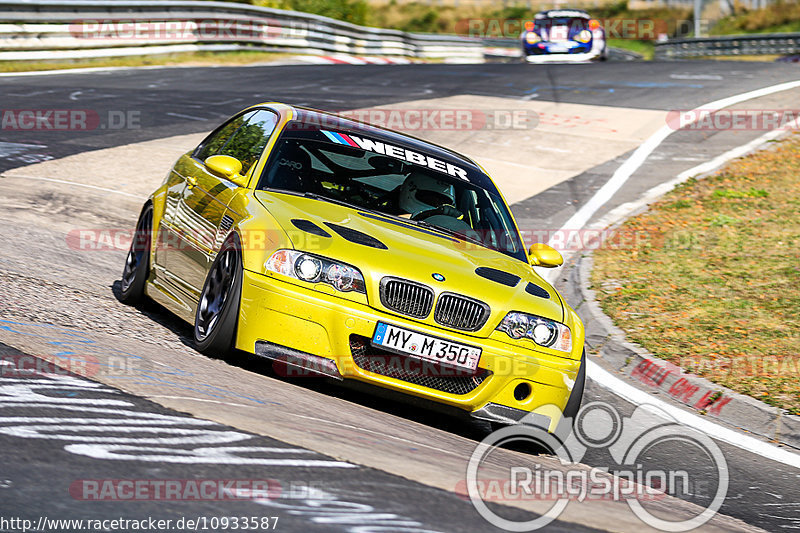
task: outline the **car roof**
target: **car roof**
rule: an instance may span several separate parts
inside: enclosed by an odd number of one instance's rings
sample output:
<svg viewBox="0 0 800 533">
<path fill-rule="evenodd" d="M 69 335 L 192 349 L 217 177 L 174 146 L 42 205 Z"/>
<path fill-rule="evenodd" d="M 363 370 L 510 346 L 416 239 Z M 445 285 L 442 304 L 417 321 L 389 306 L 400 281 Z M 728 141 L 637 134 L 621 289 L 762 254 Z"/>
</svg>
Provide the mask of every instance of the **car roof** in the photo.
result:
<svg viewBox="0 0 800 533">
<path fill-rule="evenodd" d="M 537 13 L 535 17 L 536 19 L 553 18 L 584 18 L 588 19 L 591 18 L 587 11 L 572 9 L 558 9 L 556 10 L 548 10 Z"/>
</svg>

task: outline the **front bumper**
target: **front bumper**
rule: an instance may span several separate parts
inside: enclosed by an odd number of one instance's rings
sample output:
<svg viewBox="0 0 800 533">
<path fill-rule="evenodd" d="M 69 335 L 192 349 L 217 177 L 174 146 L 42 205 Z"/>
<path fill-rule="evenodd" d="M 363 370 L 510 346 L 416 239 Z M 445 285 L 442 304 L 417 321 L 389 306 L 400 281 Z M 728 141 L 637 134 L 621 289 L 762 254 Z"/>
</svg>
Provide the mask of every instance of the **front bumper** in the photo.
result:
<svg viewBox="0 0 800 533">
<path fill-rule="evenodd" d="M 525 54 L 526 61 L 530 63 L 562 63 L 587 62 L 600 59 L 602 55 L 600 51 L 593 50 L 593 51 L 582 53 L 563 53 L 541 54 Z"/>
<path fill-rule="evenodd" d="M 579 360 L 549 355 L 489 338 L 478 338 L 465 333 L 420 323 L 408 318 L 376 310 L 366 305 L 331 294 L 332 288 L 318 284 L 317 289 L 300 286 L 258 273 L 244 271 L 239 323 L 237 333 L 237 348 L 300 366 L 302 359 L 310 360 L 321 374 L 357 380 L 461 409 L 479 418 L 501 422 L 513 419 L 492 417 L 491 413 L 514 411 L 520 413 L 536 412 L 551 419 L 550 429 L 554 430 L 570 394 L 580 366 Z M 407 357 L 389 354 L 394 363 L 386 361 L 387 354 L 368 344 L 379 320 L 427 334 L 483 348 L 477 375 L 473 376 L 436 371 L 429 365 L 413 366 L 418 375 L 401 364 L 409 361 Z M 521 398 L 520 390 L 530 392 Z M 381 362 L 377 366 L 372 364 L 376 359 Z"/>
</svg>

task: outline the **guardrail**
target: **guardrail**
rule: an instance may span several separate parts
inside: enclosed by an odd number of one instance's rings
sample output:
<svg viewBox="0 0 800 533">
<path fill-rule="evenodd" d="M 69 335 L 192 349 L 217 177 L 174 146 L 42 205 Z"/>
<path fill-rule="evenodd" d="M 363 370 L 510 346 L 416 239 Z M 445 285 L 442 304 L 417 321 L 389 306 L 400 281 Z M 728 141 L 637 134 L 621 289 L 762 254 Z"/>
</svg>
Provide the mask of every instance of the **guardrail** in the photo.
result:
<svg viewBox="0 0 800 533">
<path fill-rule="evenodd" d="M 766 34 L 738 35 L 718 37 L 677 39 L 655 44 L 655 59 L 678 59 L 696 57 L 759 55 L 786 55 L 800 53 L 800 33 L 782 33 L 778 34 Z"/>
<path fill-rule="evenodd" d="M 0 60 L 65 59 L 157 54 L 201 50 L 258 50 L 299 53 L 341 53 L 357 55 L 400 56 L 466 62 L 484 62 L 483 45 L 479 40 L 447 35 L 417 34 L 360 26 L 312 14 L 233 3 L 188 1 L 128 0 L 109 2 L 102 0 L 0 0 Z"/>
</svg>

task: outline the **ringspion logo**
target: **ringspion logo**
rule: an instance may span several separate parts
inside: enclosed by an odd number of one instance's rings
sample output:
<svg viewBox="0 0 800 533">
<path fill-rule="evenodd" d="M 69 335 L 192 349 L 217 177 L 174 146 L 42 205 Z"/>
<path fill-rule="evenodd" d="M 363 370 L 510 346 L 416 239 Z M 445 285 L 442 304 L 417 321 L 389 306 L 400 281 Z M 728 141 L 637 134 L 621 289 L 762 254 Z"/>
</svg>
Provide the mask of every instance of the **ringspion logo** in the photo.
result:
<svg viewBox="0 0 800 533">
<path fill-rule="evenodd" d="M 625 502 L 636 517 L 652 528 L 663 531 L 682 532 L 696 529 L 714 517 L 726 499 L 729 483 L 729 473 L 726 460 L 717 444 L 708 436 L 678 422 L 656 406 L 640 405 L 627 418 L 608 403 L 596 401 L 583 406 L 573 420 L 563 420 L 553 433 L 537 423 L 536 414 L 531 412 L 517 424 L 494 431 L 478 444 L 469 461 L 465 480 L 457 484 L 456 491 L 469 500 L 484 519 L 496 527 L 508 531 L 536 531 L 555 521 L 572 501 L 612 500 Z M 515 454 L 516 462 L 503 469 L 505 477 L 497 478 L 491 455 L 501 447 L 512 443 L 521 444 L 554 454 L 556 463 L 544 464 L 534 456 Z M 535 518 L 524 521 L 509 519 L 498 514 L 487 502 L 537 500 L 551 502 L 549 509 Z M 667 497 L 698 498 L 696 515 L 673 517 L 654 514 L 642 504 Z M 669 446 L 673 457 L 679 458 L 675 467 L 667 470 L 646 465 L 648 455 L 664 446 Z M 598 457 L 608 455 L 608 464 L 599 459 L 593 459 L 594 468 L 579 463 L 591 449 Z M 689 467 L 701 460 L 705 468 L 700 475 Z M 558 413 L 562 411 L 556 406 L 546 406 L 536 411 Z M 686 458 L 685 468 L 681 468 L 680 457 Z"/>
</svg>

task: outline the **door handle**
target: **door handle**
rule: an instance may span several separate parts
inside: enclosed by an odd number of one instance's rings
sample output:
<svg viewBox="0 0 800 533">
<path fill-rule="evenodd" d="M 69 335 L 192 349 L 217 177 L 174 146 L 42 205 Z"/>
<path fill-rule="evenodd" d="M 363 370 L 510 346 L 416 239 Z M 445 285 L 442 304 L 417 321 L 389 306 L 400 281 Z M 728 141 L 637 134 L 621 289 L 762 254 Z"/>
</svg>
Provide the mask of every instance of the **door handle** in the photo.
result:
<svg viewBox="0 0 800 533">
<path fill-rule="evenodd" d="M 190 188 L 197 186 L 197 178 L 193 176 L 190 176 L 186 178 L 187 186 Z"/>
</svg>

